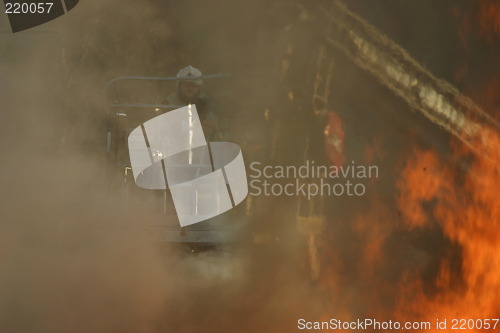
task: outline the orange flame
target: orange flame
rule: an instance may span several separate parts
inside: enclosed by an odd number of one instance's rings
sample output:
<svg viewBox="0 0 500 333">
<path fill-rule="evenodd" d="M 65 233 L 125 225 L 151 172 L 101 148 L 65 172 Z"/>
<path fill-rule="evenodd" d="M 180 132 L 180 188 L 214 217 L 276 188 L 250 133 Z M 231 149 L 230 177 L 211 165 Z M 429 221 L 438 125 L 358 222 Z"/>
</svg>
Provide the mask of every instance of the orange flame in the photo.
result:
<svg viewBox="0 0 500 333">
<path fill-rule="evenodd" d="M 437 318 L 464 319 L 498 318 L 500 314 L 500 300 L 497 295 L 500 288 L 500 202 L 498 198 L 498 186 L 500 186 L 500 135 L 496 130 L 484 129 L 475 144 L 485 155 L 475 158 L 462 174 L 463 180 L 453 166 L 443 164 L 433 152 L 416 152 L 413 160 L 409 162 L 403 173 L 403 178 L 399 185 L 401 192 L 400 205 L 409 228 L 422 228 L 431 220 L 438 221 L 446 237 L 461 247 L 461 274 L 462 282 L 460 286 L 454 286 L 451 281 L 454 273 L 447 258 L 442 260 L 439 275 L 435 282 L 438 292 L 434 295 L 427 295 L 420 281 L 413 281 L 407 276 L 398 309 L 398 315 L 406 319 L 410 316 L 428 320 L 432 322 Z M 425 211 L 424 204 L 432 200 L 437 203 Z M 464 156 L 464 151 L 457 151 L 458 156 Z"/>
</svg>

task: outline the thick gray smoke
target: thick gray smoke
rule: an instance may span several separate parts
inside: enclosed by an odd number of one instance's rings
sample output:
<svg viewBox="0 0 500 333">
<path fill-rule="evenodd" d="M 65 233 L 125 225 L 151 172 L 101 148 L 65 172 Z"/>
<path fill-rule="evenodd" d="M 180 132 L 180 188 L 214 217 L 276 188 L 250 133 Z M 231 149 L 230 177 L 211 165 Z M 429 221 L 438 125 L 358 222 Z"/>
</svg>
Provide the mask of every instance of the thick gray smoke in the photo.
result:
<svg viewBox="0 0 500 333">
<path fill-rule="evenodd" d="M 105 191 L 103 114 L 106 107 L 102 86 L 111 78 L 122 75 L 170 76 L 187 63 L 196 65 L 209 72 L 240 71 L 257 51 L 253 45 L 246 46 L 241 36 L 255 28 L 258 5 L 247 4 L 242 8 L 230 1 L 220 1 L 216 4 L 187 2 L 177 3 L 122 1 L 95 1 L 82 2 L 64 17 L 32 30 L 16 34 L 2 33 L 0 60 L 2 91 L 0 178 L 1 182 L 0 203 L 0 331 L 8 333 L 27 332 L 154 332 L 233 331 L 254 332 L 294 326 L 297 318 L 292 314 L 299 308 L 301 295 L 309 295 L 306 278 L 302 279 L 302 251 L 295 239 L 262 247 L 242 246 L 233 250 L 186 255 L 165 245 L 154 244 L 144 236 L 144 222 L 148 217 L 148 210 L 134 212 L 134 218 L 127 218 L 120 214 L 120 191 Z M 265 231 L 272 220 L 282 218 L 282 212 L 257 224 Z M 252 92 L 247 98 L 253 108 L 260 96 Z M 249 77 L 242 81 L 245 88 L 254 86 Z M 221 15 L 228 9 L 239 15 L 231 16 Z M 260 211 L 264 217 L 272 207 Z M 5 21 L 0 28 L 9 31 Z M 227 28 L 234 25 L 237 32 Z"/>
</svg>

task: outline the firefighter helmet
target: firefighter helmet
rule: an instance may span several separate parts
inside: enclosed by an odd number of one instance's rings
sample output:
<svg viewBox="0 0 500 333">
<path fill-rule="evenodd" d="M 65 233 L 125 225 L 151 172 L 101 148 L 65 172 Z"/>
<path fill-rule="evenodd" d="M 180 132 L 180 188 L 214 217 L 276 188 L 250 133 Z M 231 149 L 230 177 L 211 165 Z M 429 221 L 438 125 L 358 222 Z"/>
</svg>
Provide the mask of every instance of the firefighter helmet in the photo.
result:
<svg viewBox="0 0 500 333">
<path fill-rule="evenodd" d="M 202 79 L 202 72 L 196 68 L 190 65 L 184 68 L 182 68 L 178 73 L 176 77 L 180 79 L 176 82 L 178 83 L 182 81 L 186 81 L 187 80 L 195 83 L 199 86 L 201 86 L 203 82 Z"/>
</svg>

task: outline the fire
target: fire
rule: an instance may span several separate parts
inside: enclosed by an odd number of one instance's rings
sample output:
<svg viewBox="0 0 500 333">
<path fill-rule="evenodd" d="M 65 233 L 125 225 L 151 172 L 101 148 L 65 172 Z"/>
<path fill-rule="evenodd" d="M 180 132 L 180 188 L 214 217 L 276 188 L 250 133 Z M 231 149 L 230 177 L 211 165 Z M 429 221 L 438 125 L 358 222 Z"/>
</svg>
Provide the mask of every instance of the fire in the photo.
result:
<svg viewBox="0 0 500 333">
<path fill-rule="evenodd" d="M 461 250 L 461 263 L 459 271 L 453 269 L 449 258 L 442 258 L 440 265 L 440 272 L 434 283 L 437 291 L 431 295 L 425 293 L 421 281 L 412 279 L 407 275 L 402 286 L 402 292 L 397 309 L 398 315 L 405 319 L 425 319 L 433 322 L 436 318 L 466 319 L 498 318 L 500 314 L 500 300 L 497 295 L 500 288 L 500 202 L 498 198 L 498 186 L 500 186 L 500 135 L 495 129 L 484 129 L 475 144 L 484 155 L 476 156 L 465 170 L 460 170 L 457 165 L 444 164 L 435 153 L 426 151 L 415 152 L 413 159 L 406 165 L 399 187 L 402 194 L 399 203 L 408 228 L 424 228 L 432 221 L 437 221 L 448 239 L 459 246 Z M 466 156 L 466 152 L 456 147 L 456 156 L 460 159 Z M 461 275 L 461 279 L 456 278 L 457 273 Z M 458 279 L 461 283 L 452 283 Z"/>
<path fill-rule="evenodd" d="M 457 140 L 452 142 L 451 156 L 443 156 L 437 151 L 416 149 L 410 153 L 396 184 L 398 196 L 396 202 L 398 218 L 391 200 L 369 198 L 371 204 L 368 209 L 347 217 L 345 221 L 338 219 L 331 223 L 330 232 L 340 236 L 329 238 L 326 232 L 317 242 L 320 261 L 319 284 L 331 300 L 332 308 L 326 309 L 324 318 L 345 308 L 344 319 L 368 315 L 380 320 L 431 322 L 431 331 L 452 330 L 452 319 L 475 319 L 493 319 L 500 318 L 500 204 L 498 193 L 500 185 L 500 130 L 494 125 L 478 125 L 478 131 L 471 143 L 472 150 Z M 471 6 L 457 10 L 458 19 L 462 25 L 461 33 L 465 55 L 470 50 L 469 39 L 479 43 L 487 43 L 484 59 L 491 59 L 487 51 L 495 52 L 495 44 L 500 36 L 500 2 L 478 0 Z M 455 80 L 491 117 L 499 119 L 500 112 L 498 108 L 500 82 L 492 66 L 472 64 L 472 55 L 457 71 Z M 411 243 L 406 254 L 404 241 L 415 234 L 422 235 L 424 230 L 438 231 L 446 241 L 441 253 L 414 254 Z M 382 156 L 384 145 L 373 144 L 366 149 L 365 160 L 371 163 Z M 436 327 L 436 320 L 442 321 L 447 318 L 447 328 Z M 431 276 L 423 274 L 433 259 L 433 267 Z M 343 249 L 343 240 L 350 237 L 356 245 L 349 244 Z M 411 260 L 420 261 L 416 263 L 400 263 Z M 333 239 L 342 245 L 331 245 Z M 467 326 L 468 331 L 481 330 L 472 328 Z"/>
<path fill-rule="evenodd" d="M 446 238 L 459 249 L 458 253 L 440 258 L 438 275 L 431 282 L 416 278 L 414 272 L 407 272 L 399 285 L 399 295 L 395 308 L 395 316 L 400 320 L 424 320 L 434 323 L 436 319 L 447 319 L 447 330 L 451 330 L 452 319 L 483 319 L 500 317 L 500 300 L 497 295 L 500 288 L 500 201 L 497 196 L 500 183 L 500 134 L 497 128 L 484 126 L 473 143 L 477 154 L 473 154 L 459 143 L 453 142 L 453 158 L 445 161 L 436 152 L 416 150 L 404 169 L 398 184 L 400 195 L 398 203 L 404 219 L 404 225 L 409 230 L 417 230 L 430 227 L 436 222 Z M 467 45 L 468 38 L 477 38 L 493 46 L 500 36 L 500 2 L 476 0 L 474 14 L 462 13 L 462 37 Z M 499 115 L 498 105 L 500 80 L 495 76 L 469 87 L 470 92 L 494 117 Z M 457 71 L 456 80 L 470 79 L 467 65 Z M 472 325 L 470 331 L 479 331 L 480 327 Z M 454 261 L 459 257 L 458 266 Z M 428 284 L 433 286 L 429 292 Z M 480 85 L 481 91 L 475 90 Z"/>
<path fill-rule="evenodd" d="M 490 44 L 496 43 L 499 37 L 500 39 L 500 2 L 496 1 L 490 1 L 476 0 L 468 10 L 460 9 L 457 5 L 452 11 L 453 15 L 461 22 L 461 27 L 460 36 L 463 42 L 467 45 L 470 38 L 473 37 L 478 37 Z"/>
<path fill-rule="evenodd" d="M 495 38 L 500 38 L 500 2 L 490 1 L 481 1 L 477 0 L 479 8 L 478 13 L 480 24 L 481 34 L 486 37 L 488 41 L 493 42 Z"/>
</svg>

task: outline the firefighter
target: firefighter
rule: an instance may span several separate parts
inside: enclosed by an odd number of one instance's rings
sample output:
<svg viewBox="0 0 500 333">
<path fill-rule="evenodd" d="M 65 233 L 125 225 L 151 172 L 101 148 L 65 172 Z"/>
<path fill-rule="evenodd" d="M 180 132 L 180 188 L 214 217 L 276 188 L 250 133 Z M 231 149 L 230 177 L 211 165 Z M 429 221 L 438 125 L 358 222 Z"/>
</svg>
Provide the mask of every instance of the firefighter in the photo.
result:
<svg viewBox="0 0 500 333">
<path fill-rule="evenodd" d="M 164 101 L 164 104 L 181 107 L 191 104 L 195 104 L 206 138 L 210 141 L 218 140 L 219 138 L 218 120 L 214 113 L 210 110 L 207 96 L 201 92 L 203 83 L 202 76 L 202 72 L 198 69 L 192 66 L 187 66 L 179 71 L 177 75 L 177 92 L 166 97 Z"/>
</svg>

